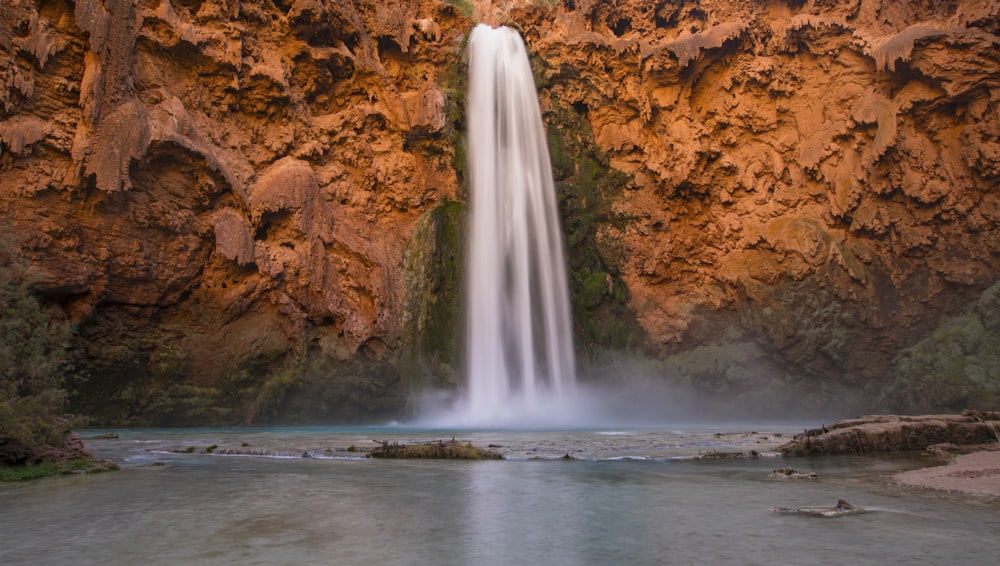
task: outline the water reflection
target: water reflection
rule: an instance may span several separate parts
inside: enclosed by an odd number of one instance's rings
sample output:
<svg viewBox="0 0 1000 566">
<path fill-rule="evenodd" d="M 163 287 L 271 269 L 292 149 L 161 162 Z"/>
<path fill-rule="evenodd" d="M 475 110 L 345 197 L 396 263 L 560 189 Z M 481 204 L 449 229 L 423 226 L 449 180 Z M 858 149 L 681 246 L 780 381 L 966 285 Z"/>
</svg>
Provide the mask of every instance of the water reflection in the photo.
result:
<svg viewBox="0 0 1000 566">
<path fill-rule="evenodd" d="M 885 459 L 832 459 L 785 462 L 803 471 L 818 471 L 820 481 L 771 480 L 772 461 L 577 460 L 457 462 L 294 459 L 218 456 L 195 454 L 158 454 L 165 466 L 133 466 L 115 474 L 0 485 L 0 564 L 405 564 L 484 565 L 537 563 L 551 565 L 703 563 L 724 564 L 848 564 L 920 563 L 991 564 L 1000 517 L 994 504 L 874 483 L 873 476 L 910 465 L 904 461 Z M 812 519 L 771 513 L 772 506 L 829 505 L 841 497 L 879 511 L 840 519 Z M 489 432 L 488 437 L 503 443 L 530 446 L 607 442 L 619 435 L 560 433 L 519 433 L 508 442 Z M 219 431 L 143 433 L 143 448 L 155 437 L 165 444 L 226 439 Z M 240 440 L 262 445 L 266 441 L 242 430 Z M 650 438 L 652 433 L 635 433 L 629 442 Z M 116 453 L 124 459 L 132 457 L 120 444 Z M 589 453 L 606 453 L 612 449 L 602 444 Z M 300 437 L 286 432 L 283 443 Z M 660 449 L 643 441 L 644 451 Z"/>
</svg>

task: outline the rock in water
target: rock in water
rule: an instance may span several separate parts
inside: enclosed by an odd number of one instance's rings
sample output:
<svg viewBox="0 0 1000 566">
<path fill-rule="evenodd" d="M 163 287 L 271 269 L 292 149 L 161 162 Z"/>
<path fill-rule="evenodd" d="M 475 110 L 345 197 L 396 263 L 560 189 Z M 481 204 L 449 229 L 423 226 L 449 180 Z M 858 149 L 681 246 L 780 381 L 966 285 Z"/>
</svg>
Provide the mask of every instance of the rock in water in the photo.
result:
<svg viewBox="0 0 1000 566">
<path fill-rule="evenodd" d="M 872 510 L 855 506 L 843 499 L 838 499 L 837 503 L 833 506 L 827 507 L 775 507 L 772 512 L 786 514 L 792 514 L 830 518 L 871 512 Z"/>
<path fill-rule="evenodd" d="M 469 443 L 462 443 L 453 439 L 447 442 L 441 440 L 434 442 L 407 445 L 389 441 L 380 442 L 381 446 L 370 452 L 367 457 L 375 458 L 424 459 L 500 460 L 504 457 L 499 453 L 477 447 Z"/>
</svg>

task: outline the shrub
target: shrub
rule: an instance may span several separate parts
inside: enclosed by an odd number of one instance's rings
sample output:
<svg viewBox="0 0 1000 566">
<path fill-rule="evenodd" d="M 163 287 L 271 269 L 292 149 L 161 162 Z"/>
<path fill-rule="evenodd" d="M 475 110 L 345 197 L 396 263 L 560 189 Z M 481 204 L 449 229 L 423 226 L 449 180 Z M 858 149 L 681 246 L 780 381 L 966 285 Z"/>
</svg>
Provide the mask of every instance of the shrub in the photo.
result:
<svg viewBox="0 0 1000 566">
<path fill-rule="evenodd" d="M 63 409 L 66 397 L 64 378 L 69 368 L 67 347 L 74 330 L 71 324 L 56 317 L 42 305 L 32 291 L 25 262 L 19 253 L 19 242 L 12 236 L 13 231 L 8 223 L 0 231 L 0 447 L 15 452 L 43 444 L 59 445 L 63 441 L 57 428 L 52 423 Z M 6 457 L 0 449 L 0 461 L 16 462 L 17 458 Z"/>
</svg>

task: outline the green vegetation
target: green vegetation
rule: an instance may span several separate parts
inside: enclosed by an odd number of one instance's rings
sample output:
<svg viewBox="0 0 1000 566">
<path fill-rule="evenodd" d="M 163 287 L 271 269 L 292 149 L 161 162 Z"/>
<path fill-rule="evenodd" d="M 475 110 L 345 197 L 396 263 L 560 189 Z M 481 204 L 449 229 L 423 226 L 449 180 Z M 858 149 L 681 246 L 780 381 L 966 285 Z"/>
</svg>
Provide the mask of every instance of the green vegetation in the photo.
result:
<svg viewBox="0 0 1000 566">
<path fill-rule="evenodd" d="M 980 298 L 960 315 L 944 319 L 933 332 L 912 346 L 901 351 L 895 358 L 889 384 L 882 392 L 880 404 L 888 410 L 945 412 L 968 408 L 995 410 L 1000 408 L 1000 315 L 1000 282 L 985 291 Z"/>
<path fill-rule="evenodd" d="M 474 7 L 469 0 L 445 0 L 445 3 L 456 8 L 461 15 L 470 18 L 474 16 Z"/>
<path fill-rule="evenodd" d="M 405 255 L 406 299 L 404 310 L 402 356 L 400 367 L 412 390 L 419 390 L 427 386 L 441 386 L 454 385 L 458 378 L 458 336 L 460 331 L 463 243 L 465 228 L 465 204 L 460 202 L 446 201 L 427 212 L 418 224 Z"/>
<path fill-rule="evenodd" d="M 452 63 L 445 68 L 439 79 L 439 85 L 446 96 L 446 131 L 451 140 L 454 149 L 452 163 L 459 185 L 461 198 L 468 194 L 468 184 L 467 167 L 465 110 L 468 85 L 468 64 L 465 56 L 467 49 L 470 34 L 465 34 L 453 57 Z"/>
<path fill-rule="evenodd" d="M 397 415 L 405 402 L 398 372 L 387 362 L 368 359 L 363 355 L 348 361 L 331 359 L 317 352 L 297 357 L 282 351 L 260 353 L 228 368 L 210 384 L 192 383 L 190 376 L 179 376 L 172 380 L 160 375 L 139 374 L 117 391 L 108 407 L 96 415 L 95 421 L 104 424 L 124 424 L 128 426 L 214 426 L 356 422 L 362 419 Z"/>
<path fill-rule="evenodd" d="M 574 321 L 574 336 L 578 349 L 592 355 L 606 350 L 638 351 L 645 338 L 630 303 L 630 292 L 617 271 L 622 249 L 615 242 L 601 240 L 598 235 L 602 227 L 621 227 L 630 220 L 617 214 L 612 209 L 613 202 L 633 183 L 629 176 L 612 168 L 605 153 L 593 140 L 593 134 L 583 113 L 575 108 L 554 104 L 545 117 L 548 134 L 548 143 L 569 259 L 569 280 Z M 536 68 L 543 64 L 535 57 L 532 61 Z"/>
<path fill-rule="evenodd" d="M 456 386 L 459 378 L 459 343 L 463 262 L 466 208 L 464 200 L 442 202 L 424 213 L 414 230 L 404 257 L 405 297 L 402 325 L 403 331 L 398 366 L 407 392 L 414 393 L 429 388 Z M 439 84 L 446 97 L 446 131 L 453 149 L 452 165 L 459 185 L 459 200 L 468 196 L 466 151 L 465 101 L 467 92 L 467 64 L 464 59 L 468 38 L 467 34 L 440 77 Z M 469 16 L 473 8 L 466 2 L 448 2 L 457 6 L 467 6 Z"/>
<path fill-rule="evenodd" d="M 38 464 L 13 466 L 0 466 L 0 482 L 9 482 L 30 480 L 54 476 L 62 474 L 62 466 L 56 462 L 43 462 Z"/>
<path fill-rule="evenodd" d="M 26 263 L 18 254 L 20 246 L 13 236 L 14 232 L 10 224 L 5 224 L 0 231 L 0 444 L 22 452 L 33 447 L 47 444 L 59 447 L 63 443 L 62 430 L 54 422 L 63 409 L 66 398 L 64 384 L 67 373 L 71 368 L 68 353 L 69 342 L 74 332 L 72 325 L 57 316 L 57 309 L 47 309 L 32 292 Z M 0 464 L 5 459 L 21 457 L 7 457 L 0 453 Z"/>
<path fill-rule="evenodd" d="M 373 360 L 363 355 L 350 360 L 343 361 L 322 357 L 314 357 L 307 362 L 297 363 L 287 371 L 293 372 L 282 390 L 273 390 L 276 397 L 266 410 L 261 410 L 254 424 L 302 424 L 324 422 L 332 423 L 354 422 L 398 416 L 405 403 L 405 393 L 398 370 L 387 361 Z"/>
<path fill-rule="evenodd" d="M 109 461 L 96 461 L 89 458 L 77 458 L 60 462 L 48 461 L 25 465 L 0 465 L 0 482 L 11 482 L 32 480 L 60 475 L 85 474 L 102 472 L 119 469 L 117 465 Z"/>
</svg>

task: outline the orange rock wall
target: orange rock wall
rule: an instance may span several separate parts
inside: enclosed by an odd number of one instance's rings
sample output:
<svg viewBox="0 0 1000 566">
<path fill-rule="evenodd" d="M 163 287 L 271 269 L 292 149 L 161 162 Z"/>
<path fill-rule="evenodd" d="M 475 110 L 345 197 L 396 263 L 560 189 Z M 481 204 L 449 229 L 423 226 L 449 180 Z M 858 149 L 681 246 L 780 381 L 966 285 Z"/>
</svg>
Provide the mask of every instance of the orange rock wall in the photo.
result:
<svg viewBox="0 0 1000 566">
<path fill-rule="evenodd" d="M 1000 9 L 995 2 L 973 0 L 898 2 L 871 0 L 646 2 L 575 0 L 544 8 L 541 2 L 509 2 L 501 16 L 523 31 L 537 63 L 544 109 L 572 108 L 585 119 L 613 167 L 632 176 L 633 186 L 614 201 L 621 222 L 598 227 L 608 266 L 626 282 L 650 352 L 666 360 L 665 374 L 724 393 L 744 394 L 760 388 L 772 395 L 839 384 L 850 385 L 853 407 L 877 401 L 882 381 L 899 372 L 897 354 L 927 334 L 941 319 L 958 313 L 998 280 L 1000 269 Z M 976 403 L 966 390 L 948 401 Z M 994 366 L 987 390 L 999 390 Z"/>
<path fill-rule="evenodd" d="M 180 357 L 191 380 L 206 380 L 252 356 L 314 355 L 343 360 L 362 355 L 380 361 L 399 346 L 404 288 L 401 275 L 404 253 L 420 216 L 434 205 L 458 195 L 451 136 L 447 133 L 442 73 L 457 61 L 459 36 L 470 24 L 452 6 L 427 0 L 377 2 L 202 0 L 4 0 L 0 12 L 0 212 L 20 236 L 39 293 L 77 323 L 95 370 L 126 382 L 138 380 L 157 359 Z"/>
</svg>

